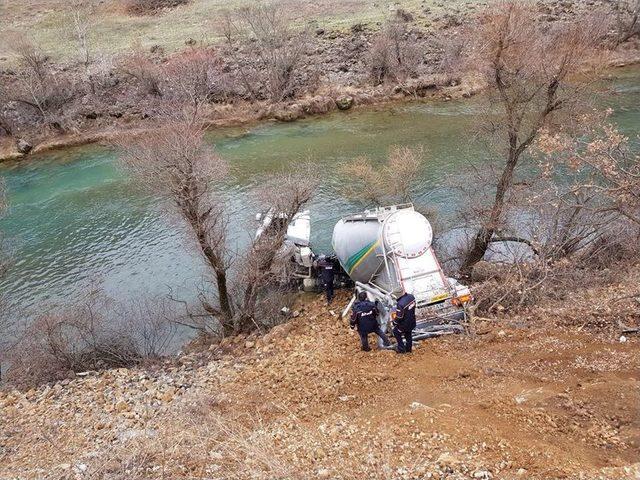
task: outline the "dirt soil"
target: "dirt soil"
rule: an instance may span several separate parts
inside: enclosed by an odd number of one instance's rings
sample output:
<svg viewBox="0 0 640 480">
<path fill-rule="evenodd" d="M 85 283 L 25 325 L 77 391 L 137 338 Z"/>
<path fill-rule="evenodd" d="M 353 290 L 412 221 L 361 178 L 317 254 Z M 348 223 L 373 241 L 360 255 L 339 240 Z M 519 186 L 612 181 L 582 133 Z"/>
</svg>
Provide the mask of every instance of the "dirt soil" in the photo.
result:
<svg viewBox="0 0 640 480">
<path fill-rule="evenodd" d="M 414 353 L 400 356 L 390 351 L 359 352 L 357 337 L 337 314 L 347 299 L 343 293 L 332 310 L 315 297 L 300 306 L 300 316 L 261 337 L 232 337 L 202 353 L 186 355 L 160 368 L 94 372 L 25 393 L 10 390 L 0 394 L 0 478 L 381 478 L 396 479 L 449 478 L 531 478 L 638 479 L 640 474 L 640 351 L 637 337 L 621 342 L 618 333 L 557 326 L 556 321 L 540 322 L 523 327 L 509 321 L 486 321 L 475 325 L 476 334 L 445 337 L 421 342 Z"/>
</svg>

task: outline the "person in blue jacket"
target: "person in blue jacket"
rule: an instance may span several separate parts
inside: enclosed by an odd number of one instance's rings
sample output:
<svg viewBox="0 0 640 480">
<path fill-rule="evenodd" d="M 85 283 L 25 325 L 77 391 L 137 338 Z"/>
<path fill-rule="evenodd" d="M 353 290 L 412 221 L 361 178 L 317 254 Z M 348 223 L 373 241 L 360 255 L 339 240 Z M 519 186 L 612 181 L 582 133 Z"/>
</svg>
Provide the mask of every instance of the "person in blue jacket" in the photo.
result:
<svg viewBox="0 0 640 480">
<path fill-rule="evenodd" d="M 361 342 L 361 349 L 364 351 L 371 351 L 368 340 L 368 335 L 373 332 L 382 339 L 384 346 L 389 346 L 390 342 L 387 336 L 382 330 L 378 322 L 378 309 L 375 303 L 368 300 L 366 292 L 362 291 L 358 293 L 358 298 L 352 308 L 352 313 L 350 323 L 352 329 L 356 328 L 359 334 Z"/>
<path fill-rule="evenodd" d="M 403 295 L 397 299 L 397 308 L 395 317 L 392 321 L 394 327 L 392 331 L 397 343 L 396 353 L 410 353 L 412 350 L 412 332 L 416 325 L 416 318 L 415 314 L 416 302 L 415 297 L 410 293 L 405 291 Z"/>
</svg>

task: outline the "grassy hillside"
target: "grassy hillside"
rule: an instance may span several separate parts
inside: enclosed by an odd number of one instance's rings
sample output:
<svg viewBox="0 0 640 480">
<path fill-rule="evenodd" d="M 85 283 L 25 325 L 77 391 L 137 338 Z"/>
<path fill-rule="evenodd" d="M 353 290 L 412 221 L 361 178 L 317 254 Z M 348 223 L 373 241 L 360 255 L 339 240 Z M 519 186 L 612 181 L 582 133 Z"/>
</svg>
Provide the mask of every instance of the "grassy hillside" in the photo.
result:
<svg viewBox="0 0 640 480">
<path fill-rule="evenodd" d="M 111 0 L 100 3 L 93 15 L 90 38 L 97 51 L 109 54 L 125 50 L 138 41 L 144 46 L 160 45 L 169 51 L 179 49 L 190 39 L 215 42 L 221 39 L 221 16 L 225 10 L 251 4 L 253 0 L 192 0 L 189 4 L 148 16 L 133 16 L 126 13 L 122 0 Z M 478 2 L 423 0 L 407 0 L 400 2 L 361 0 L 285 0 L 291 13 L 299 24 L 317 28 L 345 29 L 356 23 L 373 23 L 381 21 L 394 10 L 401 8 L 411 13 L 419 24 L 424 26 L 447 9 L 471 5 Z M 66 0 L 28 0 L 17 2 L 2 2 L 3 31 L 17 31 L 32 37 L 43 49 L 58 59 L 68 58 L 74 55 L 75 48 L 73 40 L 70 2 Z M 10 57 L 3 41 L 0 45 L 0 59 Z"/>
</svg>

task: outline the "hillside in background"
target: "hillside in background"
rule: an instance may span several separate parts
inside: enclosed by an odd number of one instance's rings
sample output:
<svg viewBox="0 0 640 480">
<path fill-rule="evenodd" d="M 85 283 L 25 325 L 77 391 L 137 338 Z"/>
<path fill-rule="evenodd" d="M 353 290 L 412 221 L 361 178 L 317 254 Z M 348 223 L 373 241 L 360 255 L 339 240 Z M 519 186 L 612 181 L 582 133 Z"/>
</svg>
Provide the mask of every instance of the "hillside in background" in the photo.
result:
<svg viewBox="0 0 640 480">
<path fill-rule="evenodd" d="M 103 53 L 110 54 L 126 51 L 139 42 L 145 49 L 158 44 L 168 51 L 181 50 L 190 39 L 200 42 L 220 43 L 223 38 L 223 12 L 254 4 L 253 0 L 233 0 L 225 2 L 218 0 L 192 0 L 172 8 L 162 8 L 145 15 L 136 14 L 129 6 L 132 2 L 128 0 L 106 0 L 97 3 L 96 12 L 91 19 L 91 33 Z M 483 2 L 454 0 L 450 1 L 424 0 L 409 0 L 400 2 L 356 0 L 325 0 L 321 1 L 299 0 L 285 0 L 284 4 L 296 25 L 331 30 L 347 30 L 355 23 L 377 24 L 382 22 L 391 14 L 400 9 L 410 13 L 418 26 L 434 26 L 447 20 L 443 14 L 466 12 Z M 29 33 L 42 48 L 52 53 L 58 60 L 71 57 L 75 54 L 71 17 L 75 2 L 66 0 L 31 0 L 17 2 L 3 2 L 1 10 L 3 29 Z M 0 57 L 10 57 L 5 45 L 0 45 Z M 143 1 L 139 4 L 163 4 L 158 0 Z"/>
</svg>

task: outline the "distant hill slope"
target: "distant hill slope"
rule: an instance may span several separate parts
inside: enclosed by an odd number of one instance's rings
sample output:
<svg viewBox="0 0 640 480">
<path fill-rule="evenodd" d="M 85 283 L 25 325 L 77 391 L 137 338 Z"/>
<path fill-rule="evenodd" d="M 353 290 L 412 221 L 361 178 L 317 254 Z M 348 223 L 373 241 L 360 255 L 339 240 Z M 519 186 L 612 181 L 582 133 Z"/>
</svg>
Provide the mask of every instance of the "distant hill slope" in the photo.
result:
<svg viewBox="0 0 640 480">
<path fill-rule="evenodd" d="M 225 10 L 253 4 L 253 0 L 191 0 L 188 4 L 165 10 L 156 15 L 136 16 L 127 14 L 124 7 L 126 0 L 111 0 L 98 3 L 95 13 L 91 15 L 90 39 L 98 52 L 109 54 L 125 50 L 137 42 L 146 48 L 157 44 L 170 51 L 182 48 L 187 40 L 218 42 L 222 37 L 222 15 Z M 371 23 L 379 22 L 399 8 L 406 10 L 423 26 L 446 10 L 458 9 L 468 10 L 469 6 L 480 2 L 475 1 L 449 0 L 445 2 L 433 0 L 407 0 L 400 2 L 360 0 L 284 0 L 287 9 L 298 24 L 313 27 L 345 29 L 358 22 Z M 67 0 L 25 0 L 2 2 L 1 13 L 4 32 L 15 31 L 29 35 L 45 50 L 60 60 L 74 55 L 72 11 L 74 2 Z M 9 56 L 4 44 L 0 42 L 0 58 Z"/>
</svg>

